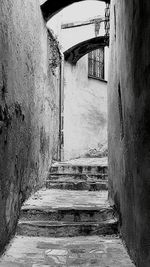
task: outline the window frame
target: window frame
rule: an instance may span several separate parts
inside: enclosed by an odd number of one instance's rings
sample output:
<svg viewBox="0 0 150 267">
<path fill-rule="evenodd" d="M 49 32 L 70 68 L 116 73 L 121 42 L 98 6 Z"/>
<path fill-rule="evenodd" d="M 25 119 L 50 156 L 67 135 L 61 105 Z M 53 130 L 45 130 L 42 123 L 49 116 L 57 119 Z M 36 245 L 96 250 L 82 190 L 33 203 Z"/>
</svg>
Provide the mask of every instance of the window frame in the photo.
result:
<svg viewBox="0 0 150 267">
<path fill-rule="evenodd" d="M 104 47 L 100 47 L 100 48 L 94 50 L 89 53 L 88 54 L 88 78 L 91 78 L 99 80 L 106 82 L 105 77 L 105 49 Z M 103 51 L 103 61 L 101 61 L 101 51 Z M 100 65 L 102 65 L 102 69 L 101 71 Z M 97 54 L 97 53 L 99 53 L 98 57 Z"/>
</svg>

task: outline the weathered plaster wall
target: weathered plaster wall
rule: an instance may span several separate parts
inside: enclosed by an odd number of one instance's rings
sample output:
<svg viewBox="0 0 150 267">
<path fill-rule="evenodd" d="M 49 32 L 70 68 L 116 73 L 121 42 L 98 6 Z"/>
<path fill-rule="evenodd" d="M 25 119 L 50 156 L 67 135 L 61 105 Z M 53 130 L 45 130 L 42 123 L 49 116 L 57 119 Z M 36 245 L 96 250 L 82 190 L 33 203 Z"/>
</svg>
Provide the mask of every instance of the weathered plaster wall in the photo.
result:
<svg viewBox="0 0 150 267">
<path fill-rule="evenodd" d="M 58 76 L 59 73 L 58 60 L 59 55 L 55 44 L 52 50 L 53 41 L 51 36 L 48 38 L 47 31 L 43 20 L 38 0 L 33 0 L 24 1 L 18 0 L 1 0 L 0 9 L 0 152 L 0 247 L 1 251 L 15 228 L 21 204 L 31 191 L 38 186 L 41 186 L 46 178 L 48 169 L 51 162 L 52 158 L 57 158 L 58 134 L 58 91 L 59 86 L 55 84 L 59 83 Z M 51 45 L 51 49 L 47 47 Z"/>
<path fill-rule="evenodd" d="M 94 79 L 88 78 L 88 54 L 79 60 L 75 66 L 65 62 L 64 69 L 64 156 L 65 160 L 82 156 L 86 154 L 91 149 L 98 149 L 103 145 L 107 143 L 107 85 L 105 82 Z"/>
<path fill-rule="evenodd" d="M 138 267 L 149 267 L 150 265 L 150 179 L 150 86 L 150 8 L 150 2 L 145 0 L 123 1 L 112 0 L 111 5 L 111 55 L 109 75 L 108 94 L 108 103 L 109 107 L 108 111 L 109 153 L 109 158 L 110 198 L 116 205 L 120 213 L 121 227 L 121 231 L 130 254 Z"/>
</svg>

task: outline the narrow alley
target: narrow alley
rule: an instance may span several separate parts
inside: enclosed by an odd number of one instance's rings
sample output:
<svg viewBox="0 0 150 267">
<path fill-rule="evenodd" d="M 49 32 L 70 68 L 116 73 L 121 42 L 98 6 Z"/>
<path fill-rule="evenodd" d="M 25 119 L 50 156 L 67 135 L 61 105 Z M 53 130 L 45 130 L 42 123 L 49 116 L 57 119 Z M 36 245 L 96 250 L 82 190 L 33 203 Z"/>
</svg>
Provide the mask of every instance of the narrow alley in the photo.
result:
<svg viewBox="0 0 150 267">
<path fill-rule="evenodd" d="M 44 0 L 0 0 L 0 267 L 135 267 L 150 267 L 150 1 L 146 0 Z"/>
<path fill-rule="evenodd" d="M 77 266 L 90 267 L 104 267 L 108 266 L 115 267 L 134 267 L 119 236 L 119 223 L 117 214 L 108 202 L 108 189 L 107 158 L 79 158 L 81 159 L 71 160 L 67 162 L 62 162 L 54 163 L 50 169 L 49 177 L 46 183 L 46 187 L 37 192 L 26 201 L 22 207 L 20 219 L 17 228 L 17 233 L 11 242 L 6 251 L 0 260 L 0 266 L 8 266 L 40 267 L 44 266 L 55 267 L 73 267 Z"/>
</svg>

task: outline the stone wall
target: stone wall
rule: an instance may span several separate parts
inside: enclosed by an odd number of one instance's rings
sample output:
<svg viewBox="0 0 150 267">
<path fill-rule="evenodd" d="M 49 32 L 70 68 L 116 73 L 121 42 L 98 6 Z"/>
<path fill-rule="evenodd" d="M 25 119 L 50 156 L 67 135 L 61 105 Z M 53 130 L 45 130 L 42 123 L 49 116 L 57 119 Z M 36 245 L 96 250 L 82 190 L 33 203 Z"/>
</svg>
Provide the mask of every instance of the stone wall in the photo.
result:
<svg viewBox="0 0 150 267">
<path fill-rule="evenodd" d="M 123 1 L 111 0 L 111 53 L 108 90 L 108 114 L 109 150 L 109 179 L 110 199 L 116 206 L 120 213 L 121 231 L 122 235 L 130 254 L 138 267 L 146 267 L 150 266 L 150 208 L 150 114 L 150 36 L 150 2 L 145 0 Z"/>
<path fill-rule="evenodd" d="M 53 39 L 49 33 L 49 39 L 38 1 L 34 0 L 23 1 L 19 0 L 1 0 L 0 9 L 0 101 L 0 196 L 0 252 L 14 230 L 16 225 L 21 204 L 30 193 L 30 192 L 43 184 L 50 166 L 52 159 L 57 159 L 58 146 L 59 112 L 59 53 L 55 44 L 53 50 Z"/>
</svg>

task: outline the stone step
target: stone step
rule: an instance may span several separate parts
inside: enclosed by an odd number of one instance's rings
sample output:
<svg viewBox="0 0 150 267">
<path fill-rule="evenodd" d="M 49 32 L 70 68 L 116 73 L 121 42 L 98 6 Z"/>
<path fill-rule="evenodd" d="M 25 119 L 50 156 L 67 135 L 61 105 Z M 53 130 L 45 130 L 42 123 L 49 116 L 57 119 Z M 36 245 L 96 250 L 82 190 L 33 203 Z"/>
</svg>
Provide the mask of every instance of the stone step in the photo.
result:
<svg viewBox="0 0 150 267">
<path fill-rule="evenodd" d="M 50 207 L 49 211 L 47 208 L 43 207 L 36 207 L 38 208 L 32 207 L 26 207 L 22 208 L 20 216 L 20 219 L 24 221 L 30 221 L 28 220 L 35 221 L 49 221 L 78 222 L 101 222 L 114 219 L 116 217 L 113 208 L 107 205 L 102 205 L 101 208 L 92 208 L 88 207 L 72 208 L 51 209 Z"/>
<path fill-rule="evenodd" d="M 112 220 L 107 220 L 99 223 L 93 222 L 70 222 L 42 221 L 24 221 L 20 220 L 17 227 L 17 234 L 19 235 L 26 236 L 30 236 L 57 237 L 72 237 L 76 236 L 95 235 L 116 235 L 118 232 L 118 220 L 114 219 L 110 219 Z"/>
<path fill-rule="evenodd" d="M 90 180 L 81 180 L 79 181 L 71 179 L 65 179 L 59 178 L 55 180 L 54 179 L 50 180 L 52 179 L 46 181 L 46 188 L 51 189 L 55 189 L 72 190 L 86 190 L 93 191 L 108 190 L 108 181 L 106 180 L 101 180 L 99 179 L 98 181 Z"/>
<path fill-rule="evenodd" d="M 109 235 L 116 234 L 118 230 L 118 220 L 113 209 L 109 204 L 107 200 L 107 192 L 105 191 L 96 192 L 84 191 L 75 191 L 63 190 L 46 189 L 40 190 L 32 196 L 24 204 L 21 211 L 20 222 L 19 220 L 17 233 L 20 235 L 36 236 L 55 237 L 63 237 L 85 235 L 96 235 L 94 234 L 103 235 L 107 234 Z"/>
<path fill-rule="evenodd" d="M 32 214 L 38 212 L 42 213 L 44 217 L 45 216 L 44 214 L 57 214 L 61 214 L 61 217 L 64 212 L 64 216 L 73 212 L 75 214 L 80 212 L 89 212 L 89 214 L 93 213 L 98 211 L 99 213 L 100 214 L 112 212 L 112 214 L 114 214 L 113 209 L 110 205 L 108 201 L 108 192 L 104 190 L 100 191 L 89 191 L 85 190 L 81 191 L 70 190 L 48 189 L 44 188 L 35 193 L 26 201 L 25 202 L 23 206 L 22 205 L 21 213 L 28 214 Z"/>
<path fill-rule="evenodd" d="M 49 174 L 66 174 L 79 174 L 96 175 L 107 176 L 108 172 L 108 167 L 106 166 L 90 166 L 85 165 L 83 166 L 77 165 L 73 165 L 60 163 L 56 163 L 52 165 L 49 171 Z"/>
<path fill-rule="evenodd" d="M 86 180 L 92 181 L 107 180 L 108 174 L 93 174 L 92 176 L 92 174 L 72 173 L 65 173 L 67 174 L 59 173 L 49 173 L 48 178 L 48 179 L 53 180 L 61 179 L 66 180 L 70 179 L 77 180 L 83 180 L 88 181 Z"/>
</svg>

